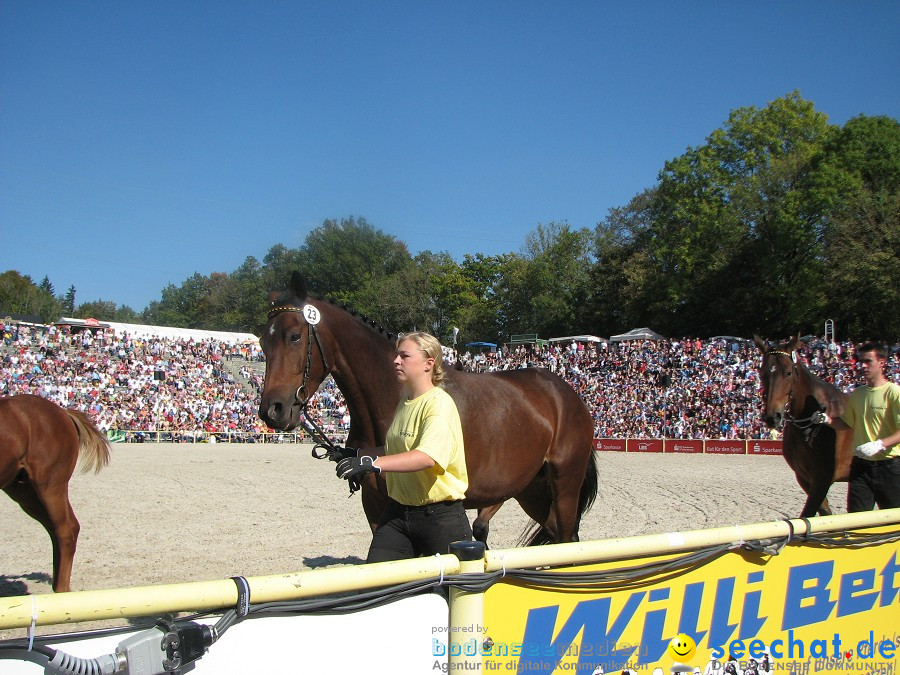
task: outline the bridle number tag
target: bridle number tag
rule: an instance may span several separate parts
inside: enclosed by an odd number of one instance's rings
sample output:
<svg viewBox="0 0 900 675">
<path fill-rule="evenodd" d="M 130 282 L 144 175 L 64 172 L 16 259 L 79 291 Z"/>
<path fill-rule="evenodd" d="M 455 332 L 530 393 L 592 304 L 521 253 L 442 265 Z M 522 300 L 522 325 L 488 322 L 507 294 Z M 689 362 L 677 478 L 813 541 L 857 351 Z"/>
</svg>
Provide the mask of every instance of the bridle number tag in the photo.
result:
<svg viewBox="0 0 900 675">
<path fill-rule="evenodd" d="M 311 325 L 317 325 L 320 321 L 321 315 L 318 309 L 314 306 L 310 304 L 306 304 L 303 308 L 303 313 L 305 320 Z"/>
</svg>

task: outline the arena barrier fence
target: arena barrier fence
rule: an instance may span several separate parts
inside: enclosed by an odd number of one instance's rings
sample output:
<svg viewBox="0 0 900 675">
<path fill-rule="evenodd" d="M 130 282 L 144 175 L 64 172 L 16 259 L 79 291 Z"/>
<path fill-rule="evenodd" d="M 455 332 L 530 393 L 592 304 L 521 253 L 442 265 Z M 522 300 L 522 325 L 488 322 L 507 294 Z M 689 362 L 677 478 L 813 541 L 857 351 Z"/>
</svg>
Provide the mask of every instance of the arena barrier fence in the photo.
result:
<svg viewBox="0 0 900 675">
<path fill-rule="evenodd" d="M 595 451 L 608 451 L 652 453 L 664 453 L 759 455 L 782 455 L 782 440 L 754 439 L 743 440 L 735 439 L 689 439 L 595 438 L 593 442 Z M 263 433 L 259 432 L 233 431 L 212 432 L 200 431 L 144 430 L 128 430 L 116 429 L 106 432 L 110 441 L 125 443 L 222 443 L 298 443 L 309 442 L 308 435 L 300 431 Z M 329 429 L 325 433 L 340 443 L 346 437 L 347 429 Z"/>
<path fill-rule="evenodd" d="M 106 432 L 108 440 L 115 443 L 307 443 L 312 442 L 308 435 L 299 430 L 284 432 L 262 432 L 232 431 L 210 432 L 199 430 L 135 430 L 111 429 Z M 347 430 L 327 429 L 329 437 L 339 442 L 347 436 Z"/>
<path fill-rule="evenodd" d="M 672 453 L 734 455 L 782 455 L 782 440 L 758 439 L 673 439 L 667 438 L 661 439 L 625 438 L 620 439 L 606 438 L 594 438 L 594 449 L 598 451 L 653 453 Z"/>
<path fill-rule="evenodd" d="M 452 554 L 394 562 L 301 571 L 288 574 L 157 586 L 0 598 L 0 629 L 23 629 L 23 639 L 0 641 L 3 673 L 40 673 L 40 658 L 99 657 L 95 671 L 74 660 L 71 669 L 45 672 L 179 673 L 193 656 L 196 673 L 297 672 L 374 672 L 399 673 L 504 671 L 522 673 L 684 673 L 765 675 L 781 669 L 801 673 L 843 670 L 895 675 L 900 651 L 900 508 L 878 511 L 547 546 L 485 551 L 480 543 L 456 544 Z M 74 627 L 80 622 L 162 616 L 205 611 L 221 616 L 170 618 L 142 631 L 130 626 L 127 633 L 34 637 L 35 626 Z M 667 645 L 678 634 L 688 635 L 697 647 L 676 664 Z"/>
</svg>

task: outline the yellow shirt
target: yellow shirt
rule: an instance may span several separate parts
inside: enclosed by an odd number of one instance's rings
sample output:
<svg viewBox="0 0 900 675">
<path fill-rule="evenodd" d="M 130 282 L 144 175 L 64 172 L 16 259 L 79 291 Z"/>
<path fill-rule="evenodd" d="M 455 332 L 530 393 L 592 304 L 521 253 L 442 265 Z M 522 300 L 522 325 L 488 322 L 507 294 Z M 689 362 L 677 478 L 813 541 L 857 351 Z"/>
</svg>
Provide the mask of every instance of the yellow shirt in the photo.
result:
<svg viewBox="0 0 900 675">
<path fill-rule="evenodd" d="M 418 449 L 435 461 L 435 466 L 415 472 L 386 472 L 385 476 L 390 497 L 402 504 L 414 506 L 464 498 L 468 483 L 463 439 L 458 411 L 451 397 L 442 388 L 436 387 L 412 400 L 403 399 L 397 407 L 394 418 L 387 432 L 385 452 L 389 455 Z"/>
<path fill-rule="evenodd" d="M 843 421 L 853 428 L 853 442 L 855 447 L 871 441 L 891 435 L 900 429 L 900 385 L 889 382 L 879 387 L 871 388 L 865 385 L 857 387 L 850 395 L 846 412 L 842 417 Z M 892 445 L 873 459 L 882 459 L 900 455 L 900 444 Z"/>
</svg>

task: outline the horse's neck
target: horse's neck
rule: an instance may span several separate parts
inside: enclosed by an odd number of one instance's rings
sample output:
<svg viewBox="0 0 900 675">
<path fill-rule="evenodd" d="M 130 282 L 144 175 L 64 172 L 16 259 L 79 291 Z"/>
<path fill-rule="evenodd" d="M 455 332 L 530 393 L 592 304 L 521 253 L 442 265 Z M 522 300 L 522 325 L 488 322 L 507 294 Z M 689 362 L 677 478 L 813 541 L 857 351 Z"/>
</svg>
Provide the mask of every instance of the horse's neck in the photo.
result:
<svg viewBox="0 0 900 675">
<path fill-rule="evenodd" d="M 347 315 L 352 322 L 347 324 L 346 329 L 335 332 L 337 348 L 332 364 L 332 375 L 346 402 L 351 420 L 350 440 L 377 446 L 384 445 L 385 435 L 400 397 L 400 388 L 391 364 L 392 344 L 389 340 L 373 331 L 354 318 Z"/>
<path fill-rule="evenodd" d="M 829 410 L 830 414 L 834 415 L 838 410 L 837 406 L 842 407 L 843 394 L 832 384 L 815 376 L 804 363 L 798 363 L 797 368 L 799 386 L 795 394 L 795 399 L 802 409 L 794 412 L 795 416 L 809 414 L 823 407 Z"/>
</svg>

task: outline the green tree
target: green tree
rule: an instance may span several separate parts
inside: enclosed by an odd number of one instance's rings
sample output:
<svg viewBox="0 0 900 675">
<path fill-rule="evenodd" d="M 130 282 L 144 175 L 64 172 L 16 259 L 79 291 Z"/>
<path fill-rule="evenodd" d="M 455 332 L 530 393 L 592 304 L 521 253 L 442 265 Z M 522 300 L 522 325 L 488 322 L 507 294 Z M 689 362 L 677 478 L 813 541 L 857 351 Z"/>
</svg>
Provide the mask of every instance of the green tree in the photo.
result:
<svg viewBox="0 0 900 675">
<path fill-rule="evenodd" d="M 588 303 L 589 322 L 594 333 L 610 335 L 627 331 L 634 327 L 654 323 L 647 313 L 648 306 L 639 299 L 653 297 L 654 293 L 645 290 L 645 285 L 654 283 L 654 269 L 647 254 L 650 223 L 650 207 L 655 197 L 655 190 L 650 189 L 638 194 L 624 207 L 611 209 L 605 220 L 597 224 L 594 237 L 594 254 L 595 262 L 590 271 L 590 293 Z"/>
<path fill-rule="evenodd" d="M 92 302 L 83 303 L 77 307 L 73 316 L 81 319 L 92 318 L 102 321 L 118 321 L 118 309 L 115 302 L 100 299 Z"/>
<path fill-rule="evenodd" d="M 209 308 L 213 285 L 209 278 L 203 276 L 195 272 L 191 277 L 184 281 L 180 287 L 170 284 L 163 289 L 160 302 L 152 302 L 144 312 L 145 318 L 149 323 L 156 325 L 190 328 L 210 329 L 211 327 L 207 322 L 210 317 Z"/>
<path fill-rule="evenodd" d="M 0 274 L 0 318 L 8 314 L 19 314 L 36 316 L 45 323 L 49 323 L 58 319 L 61 311 L 60 305 L 56 298 L 43 287 L 35 285 L 31 278 L 14 270 L 9 270 Z"/>
<path fill-rule="evenodd" d="M 588 229 L 573 229 L 567 223 L 540 224 L 526 236 L 523 255 L 509 264 L 505 272 L 498 304 L 507 329 L 512 333 L 535 333 L 547 337 L 583 332 L 589 328 L 586 308 L 589 291 L 590 271 L 592 263 L 591 234 Z"/>
<path fill-rule="evenodd" d="M 624 227 L 637 223 L 640 227 L 626 234 L 609 231 L 625 242 L 638 244 L 626 257 L 643 278 L 629 285 L 633 294 L 627 301 L 632 310 L 641 306 L 640 321 L 666 334 L 683 335 L 721 332 L 783 334 L 816 323 L 825 305 L 822 262 L 828 213 L 821 200 L 810 189 L 822 148 L 832 130 L 825 116 L 794 92 L 760 109 L 751 106 L 733 111 L 723 128 L 713 131 L 705 143 L 666 163 L 647 203 L 639 203 L 630 214 L 615 214 Z M 605 254 L 614 252 L 624 253 L 613 244 Z"/>
<path fill-rule="evenodd" d="M 65 296 L 61 301 L 63 309 L 70 317 L 75 313 L 76 289 L 74 285 L 70 285 Z"/>
<path fill-rule="evenodd" d="M 848 335 L 859 340 L 873 338 L 897 340 L 900 336 L 900 317 L 897 312 L 900 301 L 900 124 L 892 118 L 859 116 L 848 121 L 841 130 L 833 135 L 827 144 L 815 184 L 815 189 L 821 200 L 829 207 L 831 215 L 825 256 L 826 273 L 823 282 L 827 299 L 827 316 L 835 319 Z"/>
<path fill-rule="evenodd" d="M 284 288 L 294 270 L 304 273 L 301 253 L 299 249 L 290 249 L 282 244 L 273 245 L 263 258 L 262 281 L 265 292 Z"/>
<path fill-rule="evenodd" d="M 322 225 L 309 233 L 298 255 L 299 270 L 305 277 L 309 288 L 352 306 L 358 306 L 358 301 L 372 283 L 402 270 L 412 262 L 405 243 L 373 227 L 364 218 L 356 219 L 351 217 L 340 221 L 326 220 Z"/>
<path fill-rule="evenodd" d="M 501 310 L 499 299 L 503 279 L 509 266 L 520 257 L 515 254 L 510 253 L 502 255 L 486 256 L 479 254 L 466 254 L 460 266 L 460 273 L 468 280 L 468 286 L 473 297 L 471 301 L 462 306 L 456 319 L 460 328 L 461 343 L 476 341 L 494 342 L 501 344 L 509 339 L 509 330 L 501 322 Z"/>
<path fill-rule="evenodd" d="M 45 275 L 39 285 L 39 289 L 50 296 L 55 296 L 55 291 L 53 285 L 50 281 L 48 276 Z"/>
<path fill-rule="evenodd" d="M 263 267 L 255 257 L 249 255 L 239 268 L 230 274 L 227 286 L 226 303 L 221 316 L 221 325 L 223 329 L 245 332 L 259 332 L 266 321 L 266 316 L 263 303 L 268 290 Z"/>
</svg>

